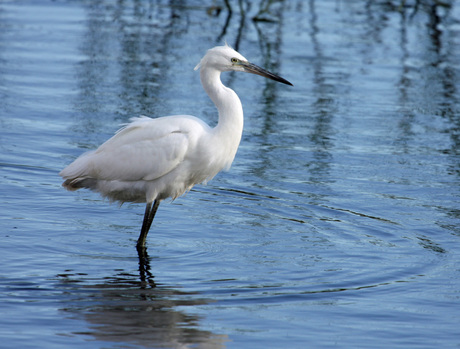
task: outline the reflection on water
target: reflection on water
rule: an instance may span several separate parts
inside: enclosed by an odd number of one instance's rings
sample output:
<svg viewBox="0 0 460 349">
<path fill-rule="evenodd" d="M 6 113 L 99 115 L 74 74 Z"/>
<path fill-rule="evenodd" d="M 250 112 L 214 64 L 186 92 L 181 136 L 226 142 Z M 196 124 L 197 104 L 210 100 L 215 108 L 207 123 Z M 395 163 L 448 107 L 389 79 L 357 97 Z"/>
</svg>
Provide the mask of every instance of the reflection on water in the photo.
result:
<svg viewBox="0 0 460 349">
<path fill-rule="evenodd" d="M 455 306 L 459 291 L 460 183 L 459 37 L 460 9 L 457 1 L 346 0 L 243 1 L 73 1 L 27 0 L 0 2 L 0 180 L 2 228 L 0 286 L 0 335 L 8 347 L 36 346 L 55 348 L 72 347 L 220 347 L 239 348 L 274 347 L 287 348 L 358 347 L 371 342 L 380 347 L 449 347 L 458 342 L 458 313 Z M 165 205 L 151 234 L 147 251 L 160 257 L 140 256 L 138 270 L 134 247 L 144 207 L 126 205 L 119 209 L 102 202 L 92 193 L 67 194 L 61 187 L 57 172 L 83 151 L 97 147 L 132 116 L 191 113 L 214 125 L 217 111 L 203 92 L 194 67 L 207 49 L 226 40 L 251 60 L 293 81 L 295 87 L 287 89 L 268 80 L 233 74 L 223 75 L 223 81 L 240 95 L 245 109 L 245 131 L 233 168 L 169 206 Z"/>
<path fill-rule="evenodd" d="M 204 7 L 199 1 L 194 6 L 180 2 L 169 4 L 153 4 L 149 2 L 123 2 L 117 3 L 98 1 L 84 4 L 87 15 L 85 26 L 86 31 L 80 46 L 81 53 L 84 58 L 76 65 L 79 94 L 75 101 L 75 109 L 78 110 L 77 123 L 73 129 L 82 133 L 86 137 L 107 125 L 107 116 L 116 116 L 117 121 L 126 122 L 129 117 L 143 115 L 168 115 L 179 106 L 184 113 L 195 113 L 199 108 L 194 106 L 194 99 L 190 99 L 190 86 L 185 83 L 190 75 L 198 86 L 199 80 L 192 70 L 203 54 L 205 50 L 215 44 L 221 45 L 227 38 L 220 34 L 200 52 L 196 50 L 194 42 L 188 42 L 185 36 L 196 32 L 191 23 L 196 13 L 207 13 L 208 18 L 218 26 L 222 26 L 222 33 L 226 33 L 229 28 L 237 28 L 238 35 L 228 35 L 235 38 L 230 44 L 238 51 L 244 30 L 249 22 L 253 24 L 258 35 L 258 41 L 261 46 L 260 56 L 265 58 L 265 62 L 258 62 L 269 70 L 278 71 L 281 56 L 280 52 L 283 3 L 260 2 L 257 18 L 265 14 L 278 19 L 268 27 L 260 28 L 256 19 L 249 21 L 244 14 L 252 8 L 251 2 L 243 1 L 236 6 L 227 2 L 225 7 L 214 9 Z M 168 104 L 172 94 L 184 95 L 175 101 L 175 108 Z M 274 99 L 273 87 L 272 92 L 265 98 L 269 101 Z M 192 53 L 196 60 L 192 61 L 188 53 Z M 222 16 L 226 16 L 224 23 L 219 23 Z M 87 148 L 87 144 L 83 142 L 80 147 Z M 183 70 L 175 70 L 177 66 L 182 66 Z M 235 15 L 239 17 L 237 21 L 232 21 Z M 274 86 L 270 81 L 266 86 Z M 266 28 L 273 28 L 268 33 Z"/>
<path fill-rule="evenodd" d="M 147 347 L 176 348 L 223 348 L 229 336 L 216 334 L 199 329 L 200 317 L 188 313 L 184 310 L 177 310 L 178 307 L 184 308 L 205 305 L 213 300 L 201 298 L 195 293 L 185 292 L 162 285 L 156 285 L 150 270 L 150 259 L 147 253 L 139 257 L 139 275 L 131 274 L 119 269 L 115 275 L 107 277 L 101 280 L 94 280 L 88 275 L 68 270 L 57 276 L 60 284 L 58 287 L 73 295 L 71 299 L 67 299 L 61 310 L 67 313 L 75 314 L 79 318 L 83 316 L 90 326 L 88 332 L 75 334 L 88 335 L 100 341 L 130 343 Z"/>
</svg>

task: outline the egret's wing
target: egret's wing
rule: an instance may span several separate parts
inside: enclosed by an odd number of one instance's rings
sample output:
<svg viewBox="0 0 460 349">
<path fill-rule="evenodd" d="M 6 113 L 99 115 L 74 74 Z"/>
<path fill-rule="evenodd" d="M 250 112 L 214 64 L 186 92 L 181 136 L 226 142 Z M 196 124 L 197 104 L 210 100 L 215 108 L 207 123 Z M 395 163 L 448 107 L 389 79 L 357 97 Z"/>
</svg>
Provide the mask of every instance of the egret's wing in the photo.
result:
<svg viewBox="0 0 460 349">
<path fill-rule="evenodd" d="M 143 180 L 153 180 L 162 176 L 176 168 L 184 159 L 189 149 L 190 134 L 191 128 L 201 125 L 193 125 L 195 120 L 184 118 L 164 118 L 152 119 L 143 117 L 136 119 L 118 132 L 113 137 L 103 144 L 95 151 L 83 155 L 60 173 L 65 178 L 92 178 L 104 180 L 134 181 Z"/>
<path fill-rule="evenodd" d="M 151 180 L 158 178 L 171 171 L 182 162 L 188 148 L 188 142 L 187 135 L 178 131 L 165 134 L 155 139 L 141 138 L 122 144 L 117 142 L 96 151 L 93 157 L 94 177 L 99 179 L 110 180 L 130 181 L 145 180 Z M 141 135 L 145 131 L 138 129 L 131 129 L 130 133 Z M 118 136 L 122 138 L 127 134 L 123 133 Z"/>
</svg>

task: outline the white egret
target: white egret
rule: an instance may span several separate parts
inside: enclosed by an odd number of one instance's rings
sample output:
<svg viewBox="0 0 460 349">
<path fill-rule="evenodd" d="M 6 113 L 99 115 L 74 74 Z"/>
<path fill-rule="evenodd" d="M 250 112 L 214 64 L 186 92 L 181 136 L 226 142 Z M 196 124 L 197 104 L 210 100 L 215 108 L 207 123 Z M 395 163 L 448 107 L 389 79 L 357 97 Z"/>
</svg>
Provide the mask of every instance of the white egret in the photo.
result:
<svg viewBox="0 0 460 349">
<path fill-rule="evenodd" d="M 240 71 L 260 75 L 288 85 L 293 85 L 286 80 L 249 62 L 239 53 L 226 45 L 210 49 L 195 68 L 199 69 L 202 86 L 218 109 L 218 123 L 213 129 L 197 117 L 186 115 L 176 115 L 152 119 L 144 116 L 135 118 L 96 150 L 83 154 L 59 173 L 64 179 L 63 187 L 71 191 L 83 188 L 88 188 L 113 201 L 126 202 L 147 202 L 140 235 L 137 244 L 137 248 L 143 248 L 149 230 L 160 202 L 168 197 L 174 199 L 188 191 L 196 184 L 208 181 L 223 169 L 228 169 L 233 161 L 239 145 L 243 129 L 243 110 L 240 100 L 235 92 L 221 83 L 220 74 L 226 71 Z"/>
</svg>

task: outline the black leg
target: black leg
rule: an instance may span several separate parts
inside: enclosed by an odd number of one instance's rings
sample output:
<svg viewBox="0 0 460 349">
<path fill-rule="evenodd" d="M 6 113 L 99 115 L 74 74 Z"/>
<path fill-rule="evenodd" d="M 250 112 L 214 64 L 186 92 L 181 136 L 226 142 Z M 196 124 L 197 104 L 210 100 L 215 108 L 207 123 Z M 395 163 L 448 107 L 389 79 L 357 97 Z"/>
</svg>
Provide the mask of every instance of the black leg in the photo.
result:
<svg viewBox="0 0 460 349">
<path fill-rule="evenodd" d="M 140 235 L 138 240 L 137 243 L 137 248 L 144 248 L 147 235 L 151 226 L 157 210 L 159 206 L 160 202 L 160 200 L 155 200 L 152 207 L 152 202 L 148 202 L 146 206 L 143 222 Z"/>
</svg>

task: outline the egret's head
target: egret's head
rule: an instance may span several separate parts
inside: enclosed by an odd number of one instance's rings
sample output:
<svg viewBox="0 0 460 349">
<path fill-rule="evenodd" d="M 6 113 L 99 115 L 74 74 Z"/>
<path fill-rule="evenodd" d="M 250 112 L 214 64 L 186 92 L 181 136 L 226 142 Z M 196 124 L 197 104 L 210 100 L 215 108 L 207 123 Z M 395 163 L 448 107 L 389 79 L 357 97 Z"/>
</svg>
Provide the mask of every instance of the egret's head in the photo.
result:
<svg viewBox="0 0 460 349">
<path fill-rule="evenodd" d="M 225 46 L 217 46 L 213 48 L 208 50 L 206 54 L 201 60 L 199 64 L 195 67 L 195 71 L 200 68 L 211 67 L 222 72 L 235 70 L 238 71 L 243 71 L 243 69 L 236 63 L 241 62 L 247 62 L 246 58 L 226 44 Z"/>
<path fill-rule="evenodd" d="M 212 68 L 221 72 L 230 71 L 240 71 L 260 75 L 285 84 L 292 85 L 290 82 L 274 74 L 263 69 L 256 65 L 251 63 L 239 53 L 226 44 L 225 46 L 218 46 L 208 50 L 206 54 L 195 68 L 195 70 L 199 69 Z"/>
</svg>

